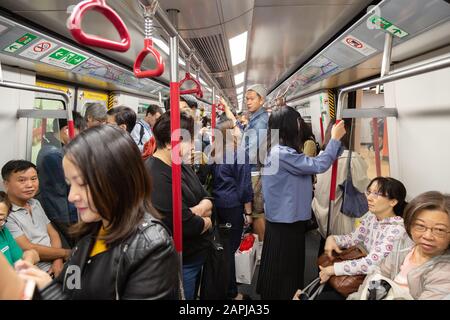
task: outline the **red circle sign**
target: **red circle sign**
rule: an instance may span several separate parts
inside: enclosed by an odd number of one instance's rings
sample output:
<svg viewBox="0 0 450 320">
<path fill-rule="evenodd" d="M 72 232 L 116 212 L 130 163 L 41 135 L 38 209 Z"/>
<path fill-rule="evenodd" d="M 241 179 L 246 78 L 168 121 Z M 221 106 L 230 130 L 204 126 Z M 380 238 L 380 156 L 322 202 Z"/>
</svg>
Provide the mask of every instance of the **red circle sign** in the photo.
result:
<svg viewBox="0 0 450 320">
<path fill-rule="evenodd" d="M 48 42 L 43 42 L 39 44 L 34 47 L 33 50 L 35 52 L 42 52 L 48 50 L 51 46 L 52 45 Z"/>
<path fill-rule="evenodd" d="M 358 49 L 362 49 L 363 48 L 363 44 L 359 41 L 353 38 L 349 38 L 351 37 L 347 38 L 346 39 L 347 44 L 349 44 L 349 45 L 354 47 Z"/>
</svg>

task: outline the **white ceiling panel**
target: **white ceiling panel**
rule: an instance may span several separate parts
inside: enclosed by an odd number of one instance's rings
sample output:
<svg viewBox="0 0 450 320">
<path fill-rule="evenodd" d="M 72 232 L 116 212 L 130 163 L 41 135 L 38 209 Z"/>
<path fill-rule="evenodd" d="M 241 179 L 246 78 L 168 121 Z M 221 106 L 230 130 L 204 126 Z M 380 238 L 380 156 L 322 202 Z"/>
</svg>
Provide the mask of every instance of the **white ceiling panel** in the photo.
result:
<svg viewBox="0 0 450 320">
<path fill-rule="evenodd" d="M 247 84 L 262 83 L 269 87 L 274 83 L 290 68 L 294 65 L 305 61 L 340 29 L 344 26 L 371 1 L 289 1 L 278 1 L 256 0 L 253 21 L 250 43 L 249 60 L 247 76 Z"/>
</svg>

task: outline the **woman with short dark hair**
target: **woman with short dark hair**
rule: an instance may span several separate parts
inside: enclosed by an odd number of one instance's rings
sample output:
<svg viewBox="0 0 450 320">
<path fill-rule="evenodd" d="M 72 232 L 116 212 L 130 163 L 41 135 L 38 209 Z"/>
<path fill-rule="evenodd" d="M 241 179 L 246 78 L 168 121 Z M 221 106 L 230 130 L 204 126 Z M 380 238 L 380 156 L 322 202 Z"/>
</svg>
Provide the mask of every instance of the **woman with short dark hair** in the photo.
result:
<svg viewBox="0 0 450 320">
<path fill-rule="evenodd" d="M 366 257 L 358 259 L 337 262 L 330 266 L 326 267 L 319 266 L 321 270 L 319 274 L 322 283 L 326 283 L 331 276 L 335 275 L 339 276 L 346 275 L 365 275 L 371 272 L 383 259 L 389 255 L 393 248 L 393 243 L 405 234 L 404 222 L 402 217 L 406 204 L 405 198 L 407 193 L 404 184 L 394 178 L 386 177 L 375 177 L 369 184 L 366 191 L 369 211 L 362 218 L 359 227 L 354 230 L 350 233 L 345 235 L 331 235 L 326 239 L 324 251 L 331 258 L 334 251 L 338 253 L 343 249 L 358 245 L 364 246 L 368 253 Z M 345 299 L 336 291 L 327 285 L 322 293 L 318 298 L 319 300 L 334 299 Z"/>
<path fill-rule="evenodd" d="M 91 128 L 81 133 L 65 147 L 63 163 L 65 177 L 70 186 L 69 200 L 77 207 L 81 222 L 75 226 L 73 232 L 80 238 L 75 247 L 60 276 L 53 281 L 45 274 L 25 264 L 20 266 L 22 276 L 36 281 L 41 295 L 44 299 L 173 299 L 177 298 L 178 273 L 177 269 L 178 259 L 169 233 L 158 219 L 159 215 L 151 204 L 151 181 L 144 167 L 138 148 L 127 132 L 116 127 L 105 125 Z"/>
<path fill-rule="evenodd" d="M 183 284 L 186 299 L 190 300 L 195 299 L 196 285 L 202 266 L 206 260 L 207 250 L 210 242 L 207 240 L 208 232 L 212 225 L 210 217 L 213 205 L 211 199 L 194 172 L 190 165 L 182 164 L 181 168 L 182 178 L 182 214 L 183 236 Z M 153 183 L 157 188 L 152 192 L 151 197 L 153 205 L 164 216 L 163 220 L 172 232 L 173 230 L 172 176 L 171 137 L 171 131 L 170 110 L 161 116 L 155 124 L 153 131 L 156 142 L 157 148 L 153 155 L 145 161 L 147 172 L 151 175 Z M 190 155 L 194 130 L 194 120 L 188 113 L 180 112 L 180 127 L 183 137 L 179 147 L 180 157 L 190 161 Z"/>
</svg>

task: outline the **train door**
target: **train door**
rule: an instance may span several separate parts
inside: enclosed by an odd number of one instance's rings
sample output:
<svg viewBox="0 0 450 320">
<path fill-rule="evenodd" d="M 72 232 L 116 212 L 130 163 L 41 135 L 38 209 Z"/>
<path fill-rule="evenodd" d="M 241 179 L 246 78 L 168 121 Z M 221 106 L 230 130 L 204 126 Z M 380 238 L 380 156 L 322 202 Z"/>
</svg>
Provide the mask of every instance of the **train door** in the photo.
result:
<svg viewBox="0 0 450 320">
<path fill-rule="evenodd" d="M 56 118 L 47 117 L 43 112 L 43 116 L 38 118 L 31 118 L 32 123 L 31 144 L 27 149 L 27 158 L 34 163 L 36 163 L 38 154 L 45 140 L 45 135 L 53 132 L 53 123 Z M 59 97 L 57 97 L 51 94 L 42 93 L 38 93 L 35 95 L 34 106 L 34 110 L 49 111 L 65 110 L 64 104 Z M 45 88 L 60 90 L 68 93 L 71 101 L 70 102 L 73 107 L 75 94 L 75 87 L 50 83 L 49 82 L 37 81 L 35 85 Z"/>
</svg>

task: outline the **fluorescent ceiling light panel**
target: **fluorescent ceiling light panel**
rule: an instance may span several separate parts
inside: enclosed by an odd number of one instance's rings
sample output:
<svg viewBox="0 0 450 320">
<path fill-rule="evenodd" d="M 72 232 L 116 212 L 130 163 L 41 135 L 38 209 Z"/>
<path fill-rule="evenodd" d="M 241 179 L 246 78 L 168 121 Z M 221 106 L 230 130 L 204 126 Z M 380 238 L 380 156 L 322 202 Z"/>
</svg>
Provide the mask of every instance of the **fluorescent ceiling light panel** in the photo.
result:
<svg viewBox="0 0 450 320">
<path fill-rule="evenodd" d="M 200 76 L 200 79 L 199 80 L 202 85 L 206 86 L 207 84 Z"/>
<path fill-rule="evenodd" d="M 232 65 L 235 66 L 245 61 L 246 59 L 246 55 L 247 39 L 248 33 L 247 31 L 243 33 L 230 39 L 229 38 L 229 43 L 231 54 Z"/>
<path fill-rule="evenodd" d="M 242 84 L 244 82 L 245 76 L 245 72 L 241 72 L 243 73 L 240 73 L 234 76 L 235 84 L 236 85 Z"/>
<path fill-rule="evenodd" d="M 236 88 L 236 94 L 239 95 L 243 93 L 243 86 L 239 86 L 241 87 Z"/>
</svg>

